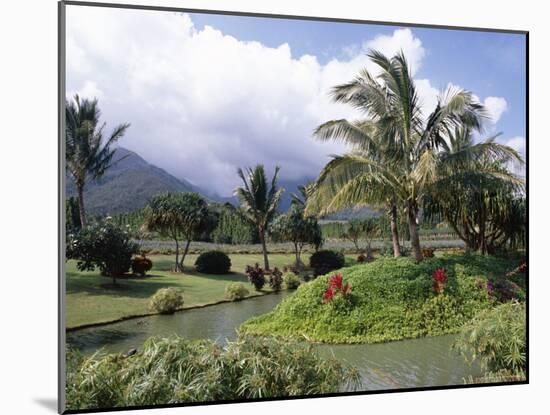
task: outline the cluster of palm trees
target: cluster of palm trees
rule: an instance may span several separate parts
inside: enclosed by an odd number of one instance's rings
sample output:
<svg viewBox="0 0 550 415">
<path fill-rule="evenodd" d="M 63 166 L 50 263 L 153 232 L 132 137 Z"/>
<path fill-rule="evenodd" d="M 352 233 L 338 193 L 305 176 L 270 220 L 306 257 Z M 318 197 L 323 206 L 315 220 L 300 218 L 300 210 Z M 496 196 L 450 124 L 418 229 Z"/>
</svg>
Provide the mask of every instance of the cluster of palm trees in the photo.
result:
<svg viewBox="0 0 550 415">
<path fill-rule="evenodd" d="M 331 92 L 334 102 L 349 104 L 366 115 L 364 119 L 353 121 L 343 119 L 330 121 L 319 126 L 313 134 L 320 140 L 335 140 L 351 145 L 351 151 L 343 155 L 334 156 L 321 172 L 310 193 L 306 210 L 307 214 L 324 214 L 348 207 L 375 205 L 387 207 L 390 222 L 394 255 L 399 257 L 400 251 L 397 224 L 398 213 L 403 212 L 407 218 L 413 256 L 418 260 L 422 259 L 418 227 L 419 211 L 427 198 L 437 198 L 437 192 L 459 183 L 466 185 L 490 181 L 494 184 L 521 191 L 524 182 L 503 167 L 510 162 L 522 162 L 518 153 L 509 147 L 496 143 L 494 136 L 474 145 L 471 133 L 482 133 L 488 113 L 470 92 L 450 87 L 441 94 L 434 110 L 428 114 L 424 113 L 406 58 L 402 52 L 390 58 L 372 50 L 368 55 L 381 72 L 375 76 L 365 69 L 351 82 L 334 87 Z"/>
</svg>

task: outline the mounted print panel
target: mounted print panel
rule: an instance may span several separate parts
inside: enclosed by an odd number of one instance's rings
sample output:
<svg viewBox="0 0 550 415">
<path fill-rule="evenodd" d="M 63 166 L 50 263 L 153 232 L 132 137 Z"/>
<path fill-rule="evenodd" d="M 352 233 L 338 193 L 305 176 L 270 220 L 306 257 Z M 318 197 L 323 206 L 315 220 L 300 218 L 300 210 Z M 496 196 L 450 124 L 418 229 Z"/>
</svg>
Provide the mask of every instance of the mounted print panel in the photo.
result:
<svg viewBox="0 0 550 415">
<path fill-rule="evenodd" d="M 70 3 L 60 2 L 60 265 L 60 413 L 129 409 L 524 383 L 528 382 L 527 329 L 528 278 L 527 273 L 527 32 L 418 25 L 123 5 Z"/>
</svg>

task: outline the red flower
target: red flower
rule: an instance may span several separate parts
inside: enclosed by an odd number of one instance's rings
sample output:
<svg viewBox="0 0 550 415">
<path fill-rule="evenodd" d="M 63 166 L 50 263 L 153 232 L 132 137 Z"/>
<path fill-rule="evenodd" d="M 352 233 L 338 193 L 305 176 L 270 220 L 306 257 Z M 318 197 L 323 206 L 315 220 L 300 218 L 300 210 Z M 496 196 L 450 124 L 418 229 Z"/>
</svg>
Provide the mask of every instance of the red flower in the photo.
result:
<svg viewBox="0 0 550 415">
<path fill-rule="evenodd" d="M 351 290 L 351 285 L 347 282 L 344 286 L 342 274 L 334 274 L 329 278 L 328 286 L 325 291 L 323 295 L 323 299 L 325 303 L 331 302 L 335 294 L 339 292 L 345 297 Z"/>
<path fill-rule="evenodd" d="M 443 268 L 438 268 L 433 272 L 432 276 L 434 281 L 433 286 L 434 291 L 439 294 L 443 292 L 444 288 L 444 285 L 447 280 L 447 277 Z"/>
</svg>

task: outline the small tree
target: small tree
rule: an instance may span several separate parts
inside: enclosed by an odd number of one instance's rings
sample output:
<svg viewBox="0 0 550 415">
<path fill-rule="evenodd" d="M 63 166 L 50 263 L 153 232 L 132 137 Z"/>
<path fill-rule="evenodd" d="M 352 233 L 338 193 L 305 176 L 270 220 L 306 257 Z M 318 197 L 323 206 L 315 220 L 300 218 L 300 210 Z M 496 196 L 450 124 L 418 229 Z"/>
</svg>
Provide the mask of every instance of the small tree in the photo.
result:
<svg viewBox="0 0 550 415">
<path fill-rule="evenodd" d="M 357 251 L 360 251 L 359 240 L 363 233 L 363 226 L 361 221 L 357 219 L 353 219 L 348 221 L 343 237 L 353 243 Z"/>
<path fill-rule="evenodd" d="M 73 259 L 77 260 L 77 268 L 81 271 L 93 271 L 96 267 L 100 269 L 102 275 L 113 277 L 113 284 L 116 285 L 116 277 L 126 273 L 130 269 L 132 256 L 138 252 L 139 246 L 130 240 L 129 233 L 109 221 L 102 223 L 97 223 L 82 229 L 77 233 L 70 234 L 67 243 L 67 259 Z"/>
<path fill-rule="evenodd" d="M 363 220 L 362 223 L 363 233 L 365 237 L 367 244 L 366 250 L 367 252 L 367 259 L 373 259 L 372 252 L 372 240 L 380 234 L 380 230 L 377 218 L 370 217 Z"/>
<path fill-rule="evenodd" d="M 273 222 L 271 229 L 271 235 L 274 240 L 282 242 L 289 242 L 293 243 L 296 260 L 296 265 L 302 264 L 301 257 L 302 251 L 305 245 L 310 244 L 318 248 L 322 242 L 321 230 L 316 219 L 312 217 L 305 218 L 303 206 L 294 203 L 291 207 L 288 213 L 277 217 Z"/>
<path fill-rule="evenodd" d="M 159 232 L 162 235 L 172 238 L 175 242 L 176 246 L 176 254 L 174 271 L 178 272 L 183 272 L 183 266 L 185 258 L 188 252 L 191 241 L 199 234 L 204 232 L 206 227 L 210 228 L 214 226 L 212 222 L 213 218 L 204 199 L 198 193 L 165 193 L 157 196 L 152 199 L 146 209 L 145 216 L 145 224 L 148 230 Z M 185 247 L 180 260 L 180 242 L 185 240 Z"/>
</svg>

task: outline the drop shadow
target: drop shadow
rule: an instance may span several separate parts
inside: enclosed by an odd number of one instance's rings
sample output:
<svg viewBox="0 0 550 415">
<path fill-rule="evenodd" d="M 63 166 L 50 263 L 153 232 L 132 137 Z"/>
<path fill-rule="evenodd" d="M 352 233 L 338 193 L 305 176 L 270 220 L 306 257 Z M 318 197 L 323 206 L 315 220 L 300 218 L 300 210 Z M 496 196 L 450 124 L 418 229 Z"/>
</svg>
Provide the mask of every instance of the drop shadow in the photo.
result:
<svg viewBox="0 0 550 415">
<path fill-rule="evenodd" d="M 35 398 L 34 401 L 36 403 L 42 407 L 54 413 L 57 413 L 57 399 L 53 398 Z"/>
</svg>

